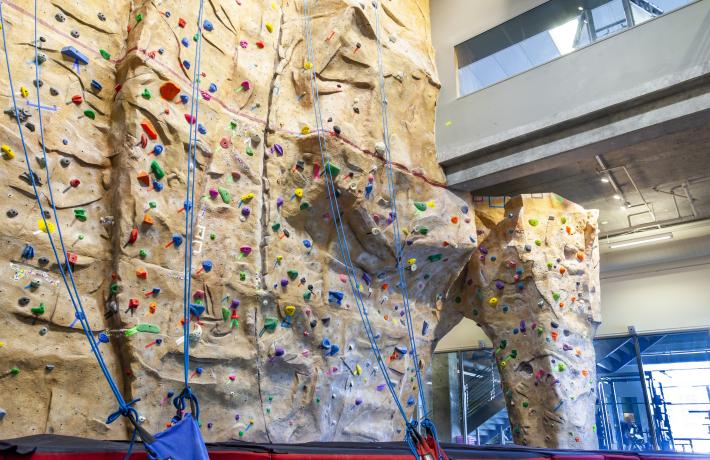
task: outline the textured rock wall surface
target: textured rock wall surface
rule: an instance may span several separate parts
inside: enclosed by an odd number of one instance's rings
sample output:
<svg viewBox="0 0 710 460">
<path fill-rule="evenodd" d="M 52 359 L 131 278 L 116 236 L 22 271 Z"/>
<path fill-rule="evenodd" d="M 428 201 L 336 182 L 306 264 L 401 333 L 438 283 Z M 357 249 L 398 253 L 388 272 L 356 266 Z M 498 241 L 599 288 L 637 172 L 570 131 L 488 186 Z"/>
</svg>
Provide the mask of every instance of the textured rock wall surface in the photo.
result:
<svg viewBox="0 0 710 460">
<path fill-rule="evenodd" d="M 476 203 L 476 220 L 478 231 L 478 249 L 458 283 L 460 293 L 451 296 L 451 306 L 481 325 L 493 342 L 514 438 L 517 444 L 552 447 L 596 449 L 595 416 L 595 357 L 592 339 L 600 318 L 597 222 L 597 210 L 589 211 L 554 194 L 539 194 L 497 199 L 487 198 Z"/>
<path fill-rule="evenodd" d="M 351 1 L 320 0 L 311 7 L 315 62 L 306 63 L 302 1 L 210 1 L 206 5 L 199 102 L 192 301 L 206 307 L 190 331 L 191 385 L 201 402 L 204 438 L 283 442 L 400 439 L 402 425 L 372 356 L 344 274 L 324 185 L 307 64 L 315 66 L 331 163 L 341 169 L 336 179 L 353 259 L 380 346 L 388 356 L 396 346 L 408 346 L 396 276 L 390 209 L 380 143 L 382 136 L 373 5 Z M 167 396 L 182 389 L 182 322 L 183 256 L 188 244 L 171 244 L 173 236 L 183 236 L 190 104 L 181 98 L 190 94 L 197 29 L 197 2 L 100 0 L 40 2 L 41 85 L 35 85 L 32 1 L 11 0 L 2 4 L 18 103 L 28 116 L 25 125 L 30 160 L 42 182 L 40 193 L 46 207 L 49 203 L 45 174 L 49 169 L 67 249 L 78 256 L 73 266 L 91 326 L 111 339 L 100 347 L 127 398 L 142 398 L 137 407 L 150 431 L 160 431 L 174 414 Z M 38 229 L 39 212 L 33 199 L 12 111 L 0 121 L 1 142 L 15 153 L 2 159 L 1 184 L 7 196 L 3 203 L 0 330 L 0 368 L 9 370 L 0 379 L 1 406 L 7 414 L 0 421 L 1 437 L 47 432 L 109 438 L 126 437 L 123 422 L 103 423 L 116 406 L 77 324 L 43 232 Z M 444 178 L 434 153 L 433 118 L 438 86 L 433 65 L 426 0 L 385 1 L 382 7 L 384 60 L 400 225 L 406 232 L 407 275 L 417 338 L 425 364 L 435 341 L 461 317 L 457 311 L 442 312 L 444 298 L 476 247 L 472 204 L 440 187 Z M 400 397 L 411 414 L 416 393 L 411 355 L 387 360 Z M 35 93 L 41 93 L 48 163 L 42 166 Z M 88 57 L 88 64 L 76 63 L 61 52 L 69 45 Z M 160 327 L 160 333 L 124 333 L 141 322 Z M 12 108 L 3 61 L 2 109 Z M 26 243 L 34 247 L 35 257 L 21 257 Z M 325 338 L 340 349 L 321 347 Z"/>
</svg>

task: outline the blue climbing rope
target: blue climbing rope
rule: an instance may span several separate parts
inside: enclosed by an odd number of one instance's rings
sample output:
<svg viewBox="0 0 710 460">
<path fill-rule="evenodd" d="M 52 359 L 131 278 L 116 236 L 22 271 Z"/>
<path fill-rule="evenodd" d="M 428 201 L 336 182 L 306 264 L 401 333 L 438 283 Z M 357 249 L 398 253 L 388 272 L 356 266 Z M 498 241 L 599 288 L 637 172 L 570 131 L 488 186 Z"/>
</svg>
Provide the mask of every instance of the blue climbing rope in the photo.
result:
<svg viewBox="0 0 710 460">
<path fill-rule="evenodd" d="M 375 9 L 376 27 L 375 33 L 377 46 L 378 71 L 384 144 L 387 176 L 393 226 L 396 265 L 399 276 L 399 285 L 402 295 L 403 305 L 412 355 L 415 365 L 415 371 L 420 402 L 423 414 L 422 426 L 430 430 L 436 442 L 437 450 L 437 456 L 441 458 L 438 436 L 434 425 L 429 416 L 419 364 L 420 363 L 417 351 L 410 305 L 407 282 L 404 267 L 404 246 L 401 241 L 396 196 L 396 190 L 392 165 L 388 119 L 388 102 L 386 93 L 382 54 L 381 26 L 380 15 L 380 1 L 376 1 L 373 5 Z"/>
<path fill-rule="evenodd" d="M 325 172 L 325 183 L 332 215 L 335 226 L 339 249 L 345 266 L 348 280 L 370 345 L 386 384 L 397 407 L 405 423 L 407 431 L 405 438 L 410 449 L 415 458 L 420 457 L 414 444 L 416 422 L 410 421 L 398 397 L 384 361 L 369 319 L 363 298 L 357 286 L 355 270 L 350 255 L 350 250 L 343 223 L 334 180 L 331 170 L 328 166 L 329 162 L 320 104 L 319 93 L 316 82 L 317 74 L 313 50 L 308 0 L 303 0 L 304 13 L 304 29 L 307 52 L 307 58 L 311 72 L 311 93 L 313 100 L 315 119 L 320 153 Z"/>
<path fill-rule="evenodd" d="M 138 413 L 133 406 L 139 399 L 126 402 L 111 375 L 100 351 L 94 334 L 87 319 L 76 285 L 65 247 L 52 190 L 50 168 L 45 166 L 49 197 L 61 247 L 64 257 L 63 264 L 51 234 L 50 224 L 47 219 L 37 187 L 36 179 L 29 157 L 16 99 L 7 43 L 6 30 L 3 11 L 3 2 L 0 0 L 0 26 L 2 30 L 3 46 L 8 76 L 8 82 L 20 138 L 29 177 L 47 235 L 64 284 L 75 312 L 75 316 L 81 325 L 89 343 L 90 347 L 109 386 L 117 401 L 119 409 L 107 418 L 107 423 L 111 423 L 121 416 L 127 416 L 135 426 L 138 421 Z M 39 86 L 40 79 L 37 43 L 37 1 L 35 1 L 34 36 L 36 85 L 37 89 L 37 106 L 38 110 L 42 152 L 44 164 L 48 165 L 44 137 Z"/>
<path fill-rule="evenodd" d="M 185 219 L 185 235 L 186 239 L 184 261 L 183 304 L 183 338 L 184 368 L 184 388 L 180 394 L 174 398 L 173 402 L 178 412 L 178 419 L 186 408 L 186 400 L 189 400 L 194 418 L 199 421 L 199 401 L 192 391 L 189 384 L 189 356 L 190 308 L 193 244 L 195 180 L 197 131 L 199 115 L 199 101 L 200 93 L 199 89 L 201 62 L 202 35 L 204 0 L 200 0 L 198 20 L 197 44 L 196 42 L 191 97 L 187 160 L 186 196 L 184 201 Z"/>
</svg>

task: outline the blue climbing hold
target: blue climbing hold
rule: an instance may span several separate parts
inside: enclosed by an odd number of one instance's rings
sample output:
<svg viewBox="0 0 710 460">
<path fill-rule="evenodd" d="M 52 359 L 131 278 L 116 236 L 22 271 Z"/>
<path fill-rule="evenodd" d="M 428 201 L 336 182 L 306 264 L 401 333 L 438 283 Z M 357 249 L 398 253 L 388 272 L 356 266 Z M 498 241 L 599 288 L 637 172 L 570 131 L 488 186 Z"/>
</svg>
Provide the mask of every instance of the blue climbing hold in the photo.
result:
<svg viewBox="0 0 710 460">
<path fill-rule="evenodd" d="M 180 97 L 180 99 L 183 104 L 187 104 L 189 101 L 189 96 L 184 94 L 183 93 Z"/>
<path fill-rule="evenodd" d="M 28 260 L 33 258 L 34 256 L 34 248 L 30 244 L 26 244 L 23 249 L 21 256 L 22 259 L 26 259 Z"/>
<path fill-rule="evenodd" d="M 156 156 L 161 154 L 164 150 L 164 149 L 163 145 L 159 144 L 156 144 L 153 149 L 153 152 Z"/>
<path fill-rule="evenodd" d="M 212 31 L 214 28 L 213 24 L 208 20 L 204 20 L 203 24 L 203 28 L 207 31 Z"/>
<path fill-rule="evenodd" d="M 308 248 L 309 250 L 312 246 L 312 244 L 310 240 L 305 239 L 303 242 L 304 247 Z"/>
<path fill-rule="evenodd" d="M 94 90 L 98 92 L 102 90 L 102 86 L 98 81 L 94 80 L 91 81 L 91 86 Z"/>
<path fill-rule="evenodd" d="M 339 351 L 340 349 L 338 345 L 336 344 L 332 344 L 327 354 L 330 356 L 332 356 L 336 355 Z"/>
<path fill-rule="evenodd" d="M 340 306 L 345 295 L 341 292 L 337 291 L 329 291 L 328 294 L 328 302 L 331 303 L 335 303 Z"/>
<path fill-rule="evenodd" d="M 181 245 L 183 241 L 183 237 L 182 236 L 178 234 L 174 234 L 172 237 L 172 243 L 176 248 L 180 246 Z"/>
<path fill-rule="evenodd" d="M 109 343 L 109 339 L 108 335 L 104 332 L 101 332 L 98 337 L 100 343 Z"/>
<path fill-rule="evenodd" d="M 415 400 L 413 396 L 411 395 L 410 395 L 407 401 L 407 406 L 413 406 L 415 404 Z"/>
<path fill-rule="evenodd" d="M 156 180 L 153 180 L 153 189 L 157 192 L 163 191 L 164 185 Z"/>
<path fill-rule="evenodd" d="M 207 131 L 203 124 L 198 124 L 198 132 L 203 135 L 207 133 Z"/>
<path fill-rule="evenodd" d="M 77 50 L 71 46 L 67 46 L 62 49 L 61 53 L 76 62 L 86 65 L 89 63 L 88 57 Z"/>
<path fill-rule="evenodd" d="M 191 65 L 189 61 L 188 60 L 184 60 L 183 62 L 183 66 L 185 69 L 189 69 Z"/>
<path fill-rule="evenodd" d="M 182 45 L 185 47 L 189 47 L 189 40 L 185 37 L 183 37 L 181 41 Z"/>
<path fill-rule="evenodd" d="M 320 347 L 327 350 L 331 348 L 332 345 L 330 341 L 327 337 L 324 337 L 321 342 Z"/>
<path fill-rule="evenodd" d="M 205 311 L 205 306 L 200 304 L 192 304 L 192 302 L 189 306 L 189 310 L 191 315 L 196 317 L 200 317 Z"/>
<path fill-rule="evenodd" d="M 202 262 L 202 267 L 205 272 L 209 272 L 212 270 L 213 266 L 213 264 L 211 260 L 206 260 Z"/>
<path fill-rule="evenodd" d="M 217 87 L 215 83 L 211 83 L 208 89 L 210 93 L 215 93 L 217 91 Z"/>
</svg>

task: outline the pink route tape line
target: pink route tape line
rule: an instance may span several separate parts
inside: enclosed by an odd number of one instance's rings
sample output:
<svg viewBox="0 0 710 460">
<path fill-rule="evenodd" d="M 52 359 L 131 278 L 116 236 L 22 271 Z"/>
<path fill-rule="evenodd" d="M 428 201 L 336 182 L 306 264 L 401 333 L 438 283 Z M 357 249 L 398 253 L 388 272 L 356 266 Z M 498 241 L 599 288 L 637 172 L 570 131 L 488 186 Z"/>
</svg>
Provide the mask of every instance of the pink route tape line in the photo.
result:
<svg viewBox="0 0 710 460">
<path fill-rule="evenodd" d="M 84 44 L 83 42 L 61 31 L 51 24 L 42 19 L 37 18 L 38 22 L 44 26 L 95 56 L 101 57 L 100 53 Z M 267 121 L 239 111 L 232 108 L 217 97 L 213 96 L 210 98 L 218 103 L 224 110 L 236 116 L 262 125 L 267 127 Z M 400 163 L 392 162 L 392 165 L 424 181 L 433 186 L 443 188 L 447 188 L 446 184 L 429 178 L 421 173 L 412 171 L 406 166 Z M 337 139 L 367 155 L 379 160 L 384 163 L 384 159 L 376 155 L 375 153 L 361 147 L 346 137 L 337 135 L 333 132 L 328 131 L 329 137 Z M 172 67 L 163 63 L 151 57 L 151 61 L 183 82 L 190 85 L 192 82 L 182 74 L 178 72 Z M 115 66 L 119 65 L 129 53 L 139 52 L 143 54 L 147 54 L 145 49 L 140 49 L 134 47 L 126 51 L 126 53 L 121 59 L 108 59 Z M 34 14 L 15 4 L 9 1 L 3 2 L 24 16 L 34 18 Z M 278 129 L 275 131 L 292 135 L 301 136 L 300 133 L 284 129 Z"/>
</svg>

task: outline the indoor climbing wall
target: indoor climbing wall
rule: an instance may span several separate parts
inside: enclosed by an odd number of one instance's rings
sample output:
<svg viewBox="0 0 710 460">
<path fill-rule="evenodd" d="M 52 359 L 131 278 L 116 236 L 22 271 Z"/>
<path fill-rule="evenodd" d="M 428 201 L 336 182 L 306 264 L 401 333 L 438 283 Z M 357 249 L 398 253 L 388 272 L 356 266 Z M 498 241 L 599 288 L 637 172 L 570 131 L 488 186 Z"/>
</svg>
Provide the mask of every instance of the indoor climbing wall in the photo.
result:
<svg viewBox="0 0 710 460">
<path fill-rule="evenodd" d="M 383 54 L 399 222 L 404 232 L 404 259 L 416 339 L 423 362 L 412 362 L 395 264 L 390 196 L 387 190 L 373 3 L 326 0 L 313 1 L 310 24 L 305 28 L 302 1 L 206 0 L 203 21 L 198 21 L 198 2 L 40 1 L 38 18 L 41 79 L 35 82 L 33 2 L 13 0 L 2 2 L 12 72 L 31 163 L 37 173 L 41 200 L 50 209 L 44 174 L 50 172 L 62 231 L 82 299 L 102 350 L 127 400 L 141 398 L 135 406 L 153 433 L 163 429 L 175 413 L 170 400 L 183 389 L 182 317 L 185 250 L 193 254 L 188 378 L 200 404 L 204 439 L 284 442 L 403 439 L 403 426 L 364 334 L 338 246 L 323 174 L 333 174 L 360 290 L 397 394 L 410 415 L 417 402 L 415 367 L 427 368 L 433 345 L 460 318 L 459 312 L 441 310 L 448 293 L 476 246 L 472 200 L 447 191 L 435 157 L 433 123 L 438 88 L 429 39 L 428 3 L 421 0 L 387 1 L 381 6 Z M 2 310 L 0 391 L 15 397 L 1 399 L 0 431 L 3 437 L 47 432 L 119 439 L 129 434 L 120 421 L 107 426 L 104 418 L 117 408 L 73 314 L 45 235 L 57 236 L 57 228 L 43 228 L 26 170 L 7 82 L 3 76 L 2 160 L 1 183 L 8 197 L 3 206 Z M 321 162 L 310 77 L 316 69 L 329 163 Z M 189 129 L 197 130 L 195 201 L 185 203 Z M 43 164 L 36 99 L 40 91 L 48 162 Z M 195 68 L 199 69 L 199 107 L 192 113 L 190 96 Z M 194 237 L 186 239 L 185 215 L 191 206 L 195 214 Z M 201 25 L 203 39 L 199 62 L 194 58 Z M 311 61 L 305 56 L 308 42 L 316 52 Z"/>
<path fill-rule="evenodd" d="M 460 294 L 453 296 L 451 305 L 480 325 L 493 342 L 495 356 L 500 373 L 514 440 L 518 444 L 543 447 L 587 449 L 596 449 L 595 414 L 596 389 L 593 337 L 600 320 L 599 279 L 599 259 L 595 210 L 587 210 L 554 194 L 520 195 L 511 199 L 487 197 L 476 200 L 477 250 L 458 282 Z"/>
</svg>

